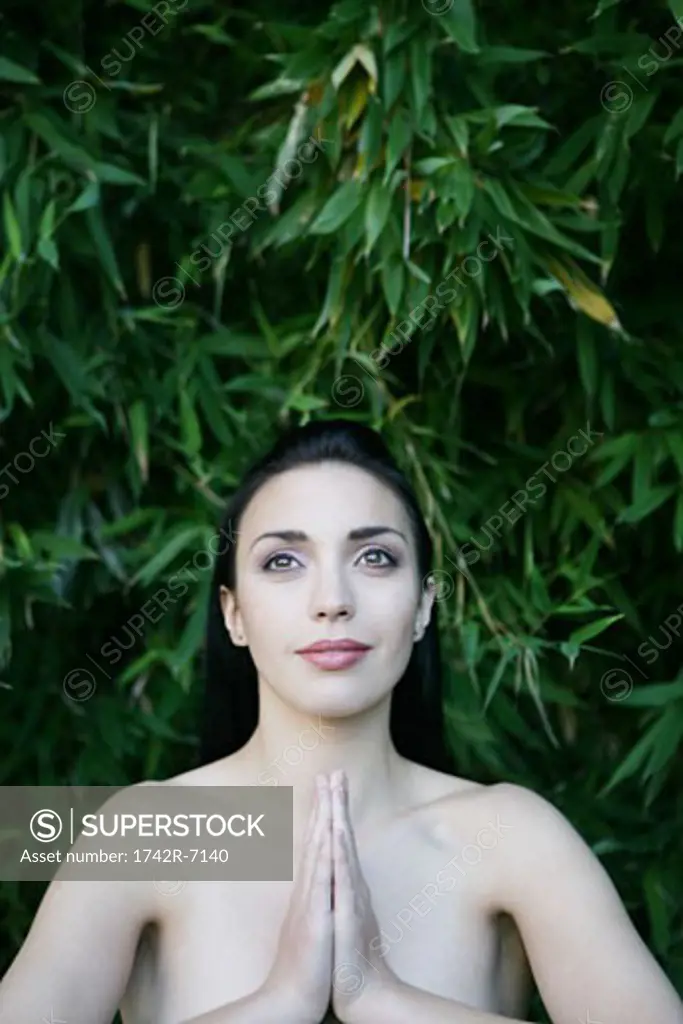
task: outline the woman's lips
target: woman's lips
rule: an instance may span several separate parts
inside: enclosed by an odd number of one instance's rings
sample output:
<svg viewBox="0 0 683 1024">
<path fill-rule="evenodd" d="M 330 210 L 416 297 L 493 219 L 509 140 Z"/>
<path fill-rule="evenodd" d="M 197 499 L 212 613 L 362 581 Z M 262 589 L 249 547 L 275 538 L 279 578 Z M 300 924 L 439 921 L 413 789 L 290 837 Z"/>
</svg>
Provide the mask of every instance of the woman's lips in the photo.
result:
<svg viewBox="0 0 683 1024">
<path fill-rule="evenodd" d="M 347 668 L 354 664 L 364 657 L 368 652 L 370 648 L 365 649 L 343 650 L 339 649 L 325 650 L 314 651 L 316 650 L 297 652 L 305 659 L 320 668 L 329 671 Z"/>
</svg>

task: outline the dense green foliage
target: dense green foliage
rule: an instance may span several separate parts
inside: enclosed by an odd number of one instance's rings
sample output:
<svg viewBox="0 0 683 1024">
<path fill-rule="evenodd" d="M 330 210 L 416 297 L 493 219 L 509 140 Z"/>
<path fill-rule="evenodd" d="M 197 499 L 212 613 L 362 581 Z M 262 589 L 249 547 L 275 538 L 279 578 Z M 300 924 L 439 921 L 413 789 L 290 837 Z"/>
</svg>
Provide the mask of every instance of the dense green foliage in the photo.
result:
<svg viewBox="0 0 683 1024">
<path fill-rule="evenodd" d="M 177 772 L 193 764 L 210 546 L 226 493 L 281 423 L 340 413 L 380 426 L 417 488 L 437 545 L 449 722 L 461 773 L 485 781 L 509 778 L 545 794 L 570 818 L 606 866 L 643 937 L 683 993 L 682 750 L 683 342 L 680 269 L 683 85 L 680 78 L 683 5 L 586 0 L 529 11 L 512 2 L 348 0 L 330 6 L 261 0 L 236 8 L 207 0 L 149 3 L 6 3 L 0 25 L 0 612 L 2 784 L 121 783 Z M 39 891 L 4 883 L 3 968 L 25 934 Z M 140 610 L 174 576 L 188 584 L 160 617 Z"/>
</svg>

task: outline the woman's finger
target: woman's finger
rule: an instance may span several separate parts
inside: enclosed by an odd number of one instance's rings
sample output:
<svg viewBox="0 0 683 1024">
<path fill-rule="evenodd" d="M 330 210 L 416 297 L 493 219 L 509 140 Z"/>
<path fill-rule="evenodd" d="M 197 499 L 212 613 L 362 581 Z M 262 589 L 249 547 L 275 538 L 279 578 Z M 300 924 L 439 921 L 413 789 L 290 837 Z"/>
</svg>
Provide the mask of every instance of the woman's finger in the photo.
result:
<svg viewBox="0 0 683 1024">
<path fill-rule="evenodd" d="M 303 839 L 303 847 L 305 850 L 312 837 L 314 830 L 319 803 L 319 795 L 318 793 L 319 787 L 316 783 L 314 790 L 306 828 L 306 832 Z"/>
<path fill-rule="evenodd" d="M 310 888 L 315 865 L 317 840 L 320 831 L 321 811 L 321 783 L 317 782 L 307 829 L 302 845 L 302 852 L 300 860 L 300 872 L 299 876 L 300 888 L 306 893 Z"/>
<path fill-rule="evenodd" d="M 311 890 L 311 901 L 314 912 L 331 911 L 332 904 L 332 821 L 329 785 L 326 779 L 322 786 L 320 796 L 320 816 L 321 830 L 317 835 L 317 841 L 314 845 L 316 857 L 313 872 L 313 884 Z"/>
<path fill-rule="evenodd" d="M 350 815 L 349 794 L 348 779 L 344 773 L 342 785 L 342 804 L 344 812 L 344 818 L 347 825 L 346 831 L 347 835 L 347 843 L 350 847 L 349 854 L 352 860 L 355 860 L 356 864 L 360 864 L 355 835 L 351 821 Z"/>
</svg>

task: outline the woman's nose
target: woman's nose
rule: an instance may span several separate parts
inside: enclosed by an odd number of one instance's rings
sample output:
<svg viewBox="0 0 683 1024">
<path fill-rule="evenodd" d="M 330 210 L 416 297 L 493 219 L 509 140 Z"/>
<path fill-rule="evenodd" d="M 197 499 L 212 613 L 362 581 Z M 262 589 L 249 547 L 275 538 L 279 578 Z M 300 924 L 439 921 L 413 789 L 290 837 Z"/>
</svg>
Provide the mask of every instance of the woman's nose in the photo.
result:
<svg viewBox="0 0 683 1024">
<path fill-rule="evenodd" d="M 350 618 L 352 613 L 350 608 L 347 604 L 331 603 L 326 603 L 324 607 L 318 606 L 315 615 L 317 619 L 327 619 L 331 621 L 335 621 L 339 618 Z"/>
<path fill-rule="evenodd" d="M 312 614 L 319 619 L 328 619 L 333 621 L 339 618 L 350 618 L 354 611 L 354 602 L 350 591 L 341 574 L 337 573 L 326 574 L 324 579 L 319 580 L 312 596 Z"/>
</svg>

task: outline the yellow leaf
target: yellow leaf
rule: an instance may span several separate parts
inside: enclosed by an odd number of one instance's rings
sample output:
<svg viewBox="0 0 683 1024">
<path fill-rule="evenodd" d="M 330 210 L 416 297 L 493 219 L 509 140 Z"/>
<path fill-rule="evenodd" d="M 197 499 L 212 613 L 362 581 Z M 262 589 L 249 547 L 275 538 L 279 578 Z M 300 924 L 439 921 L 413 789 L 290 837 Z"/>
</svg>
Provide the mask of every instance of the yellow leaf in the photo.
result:
<svg viewBox="0 0 683 1024">
<path fill-rule="evenodd" d="M 323 80 L 319 79 L 311 83 L 304 98 L 306 103 L 313 107 L 317 106 L 321 103 L 324 93 L 325 84 Z"/>
<path fill-rule="evenodd" d="M 403 397 L 403 398 L 396 400 L 390 398 L 390 403 L 387 416 L 388 421 L 391 422 L 408 404 L 421 400 L 421 395 L 412 394 Z"/>
<path fill-rule="evenodd" d="M 597 286 L 589 279 L 574 261 L 567 259 L 566 265 L 553 258 L 546 260 L 547 268 L 565 289 L 573 306 L 585 313 L 594 320 L 603 324 L 614 330 L 620 329 L 621 325 L 614 308 Z"/>
<path fill-rule="evenodd" d="M 345 124 L 347 131 L 351 128 L 365 108 L 367 104 L 368 94 L 368 81 L 367 76 L 357 80 L 352 91 L 350 100 L 345 117 Z"/>
<path fill-rule="evenodd" d="M 477 305 L 474 300 L 469 286 L 459 293 L 458 302 L 451 304 L 449 309 L 450 315 L 456 329 L 458 339 L 464 361 L 468 363 L 475 345 L 479 320 Z"/>
<path fill-rule="evenodd" d="M 424 180 L 411 180 L 410 185 L 410 194 L 411 200 L 419 202 L 421 199 L 425 190 L 426 184 Z"/>
</svg>

